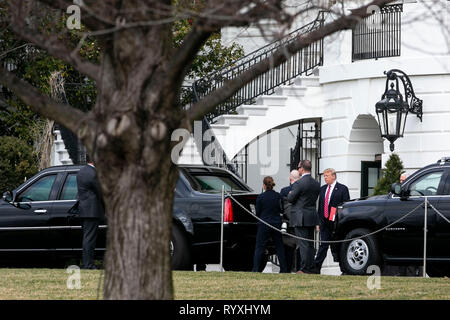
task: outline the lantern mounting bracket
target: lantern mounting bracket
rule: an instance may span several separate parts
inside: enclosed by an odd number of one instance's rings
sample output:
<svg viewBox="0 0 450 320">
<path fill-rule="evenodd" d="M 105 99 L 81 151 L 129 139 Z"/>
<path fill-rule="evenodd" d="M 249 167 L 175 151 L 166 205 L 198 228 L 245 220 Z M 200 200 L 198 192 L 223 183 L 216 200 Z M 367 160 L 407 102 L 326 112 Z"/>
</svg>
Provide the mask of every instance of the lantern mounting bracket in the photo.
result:
<svg viewBox="0 0 450 320">
<path fill-rule="evenodd" d="M 423 100 L 416 97 L 414 91 L 412 84 L 408 76 L 402 71 L 398 69 L 392 69 L 383 73 L 387 76 L 386 89 L 385 93 L 387 92 L 389 80 L 393 81 L 399 79 L 402 81 L 404 87 L 405 93 L 405 99 L 408 105 L 408 112 L 418 115 L 417 116 L 422 123 L 423 110 L 422 109 Z M 383 96 L 384 98 L 384 93 Z"/>
</svg>

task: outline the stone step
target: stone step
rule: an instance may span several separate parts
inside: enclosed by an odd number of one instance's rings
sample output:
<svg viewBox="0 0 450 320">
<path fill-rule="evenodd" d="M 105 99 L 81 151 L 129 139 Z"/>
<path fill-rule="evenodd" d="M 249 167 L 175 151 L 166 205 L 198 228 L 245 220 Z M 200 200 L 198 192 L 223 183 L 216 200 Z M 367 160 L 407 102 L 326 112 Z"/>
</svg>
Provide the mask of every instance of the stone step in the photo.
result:
<svg viewBox="0 0 450 320">
<path fill-rule="evenodd" d="M 213 130 L 213 131 L 216 136 L 225 136 L 227 132 L 227 131 L 230 127 L 229 125 L 219 124 L 211 124 L 210 126 Z"/>
<path fill-rule="evenodd" d="M 272 95 L 262 95 L 264 96 L 260 96 L 256 99 L 256 103 L 257 105 L 274 106 L 285 106 L 287 98 L 289 97 L 284 96 Z"/>
<path fill-rule="evenodd" d="M 298 97 L 299 98 L 304 96 L 307 89 L 307 87 L 305 86 L 291 85 L 287 86 L 281 86 L 275 89 L 275 94 L 282 96 L 294 97 Z"/>
<path fill-rule="evenodd" d="M 265 116 L 269 108 L 268 106 L 260 105 L 242 105 L 236 109 L 238 113 L 242 115 L 253 116 Z"/>
<path fill-rule="evenodd" d="M 294 80 L 294 84 L 295 86 L 314 87 L 318 87 L 320 86 L 319 77 L 317 76 L 299 76 Z"/>
<path fill-rule="evenodd" d="M 234 125 L 246 125 L 249 117 L 245 115 L 222 115 L 217 118 L 217 124 Z"/>
</svg>

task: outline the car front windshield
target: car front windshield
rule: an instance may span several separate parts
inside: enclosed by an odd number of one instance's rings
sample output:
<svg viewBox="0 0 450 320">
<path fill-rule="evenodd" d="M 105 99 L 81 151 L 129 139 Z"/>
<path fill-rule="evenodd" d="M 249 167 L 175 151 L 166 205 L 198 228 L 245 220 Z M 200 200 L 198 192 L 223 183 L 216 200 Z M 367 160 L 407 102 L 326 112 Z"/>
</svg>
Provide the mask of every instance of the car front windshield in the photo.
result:
<svg viewBox="0 0 450 320">
<path fill-rule="evenodd" d="M 193 177 L 197 183 L 200 187 L 200 191 L 204 192 L 213 193 L 221 192 L 223 184 L 225 191 L 238 191 L 245 192 L 249 190 L 247 190 L 231 177 L 227 176 L 211 175 L 193 175 Z"/>
</svg>

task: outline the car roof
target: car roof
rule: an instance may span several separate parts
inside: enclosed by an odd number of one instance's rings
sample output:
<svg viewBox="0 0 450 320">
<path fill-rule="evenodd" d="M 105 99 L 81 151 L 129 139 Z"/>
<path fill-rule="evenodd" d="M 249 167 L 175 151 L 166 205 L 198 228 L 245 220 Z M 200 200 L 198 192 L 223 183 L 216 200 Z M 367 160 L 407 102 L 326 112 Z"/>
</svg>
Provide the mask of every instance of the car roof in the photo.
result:
<svg viewBox="0 0 450 320">
<path fill-rule="evenodd" d="M 183 168 L 190 172 L 195 173 L 231 173 L 226 169 L 222 168 L 213 166 L 201 165 L 177 165 L 181 168 Z"/>
<path fill-rule="evenodd" d="M 216 173 L 229 174 L 233 174 L 226 169 L 218 167 L 203 165 L 178 165 L 178 167 L 185 170 L 190 173 L 196 174 L 207 173 L 211 173 L 218 174 Z M 53 166 L 43 169 L 38 173 L 45 173 L 65 171 L 77 170 L 81 169 L 84 165 L 59 165 L 57 166 Z"/>
<path fill-rule="evenodd" d="M 57 166 L 52 166 L 44 169 L 39 172 L 42 173 L 47 172 L 64 171 L 76 169 L 80 169 L 85 165 L 59 165 Z"/>
</svg>

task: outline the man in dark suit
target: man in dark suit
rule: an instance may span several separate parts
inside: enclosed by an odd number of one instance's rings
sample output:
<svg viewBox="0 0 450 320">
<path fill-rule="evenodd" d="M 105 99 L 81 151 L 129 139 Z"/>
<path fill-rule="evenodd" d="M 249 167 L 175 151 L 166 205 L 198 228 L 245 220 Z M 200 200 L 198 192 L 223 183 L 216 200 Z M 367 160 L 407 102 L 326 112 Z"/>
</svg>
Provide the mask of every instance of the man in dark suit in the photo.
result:
<svg viewBox="0 0 450 320">
<path fill-rule="evenodd" d="M 341 184 L 336 181 L 336 171 L 331 168 L 325 170 L 323 175 L 326 183 L 320 190 L 318 214 L 320 225 L 320 241 L 330 241 L 333 229 L 333 215 L 336 211 L 338 206 L 346 201 L 350 200 L 349 190 L 345 185 Z M 320 272 L 324 260 L 325 260 L 329 246 L 329 243 L 320 243 L 319 249 L 316 257 L 314 261 L 316 274 Z"/>
<path fill-rule="evenodd" d="M 291 218 L 290 225 L 295 227 L 295 232 L 298 237 L 314 240 L 314 229 L 318 224 L 318 220 L 316 208 L 316 203 L 320 189 L 320 185 L 311 175 L 311 162 L 308 160 L 302 160 L 299 164 L 298 170 L 302 177 L 292 185 L 292 189 L 288 196 L 288 200 L 291 204 Z M 312 241 L 303 240 L 299 240 L 300 260 L 300 267 L 297 273 L 314 273 L 314 246 Z"/>
<path fill-rule="evenodd" d="M 83 269 L 96 269 L 94 262 L 94 256 L 97 236 L 100 219 L 104 217 L 105 213 L 105 208 L 100 184 L 98 180 L 94 164 L 87 155 L 87 165 L 80 169 L 76 177 L 78 190 L 78 203 L 79 216 L 82 220 L 83 240 Z"/>
<path fill-rule="evenodd" d="M 294 238 L 287 235 L 283 235 L 283 240 L 285 251 L 286 261 L 288 270 L 290 271 L 296 267 L 296 263 L 300 261 L 300 255 L 298 254 L 297 245 L 298 241 Z M 284 208 L 284 217 L 288 222 L 290 221 L 291 213 L 290 209 L 291 205 L 287 199 L 288 194 L 292 189 L 292 184 L 296 182 L 300 177 L 298 170 L 293 170 L 290 172 L 289 179 L 290 185 L 281 189 L 280 195 L 283 200 Z M 294 234 L 295 232 L 294 228 L 288 223 L 287 233 Z"/>
</svg>

